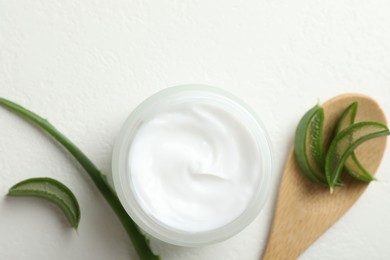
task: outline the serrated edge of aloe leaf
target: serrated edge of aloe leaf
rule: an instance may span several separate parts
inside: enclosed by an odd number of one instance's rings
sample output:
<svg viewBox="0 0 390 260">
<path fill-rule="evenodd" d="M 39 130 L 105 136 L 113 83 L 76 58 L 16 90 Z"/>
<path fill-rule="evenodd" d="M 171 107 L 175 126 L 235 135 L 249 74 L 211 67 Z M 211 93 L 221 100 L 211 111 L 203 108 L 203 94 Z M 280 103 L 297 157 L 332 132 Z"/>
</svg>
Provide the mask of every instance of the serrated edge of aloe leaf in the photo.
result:
<svg viewBox="0 0 390 260">
<path fill-rule="evenodd" d="M 312 116 L 318 116 L 319 123 L 318 130 L 316 134 L 318 134 L 317 138 L 318 146 L 317 144 L 318 151 L 315 152 L 319 154 L 316 156 L 314 156 L 314 160 L 317 168 L 317 170 L 321 171 L 324 166 L 324 158 L 323 139 L 323 134 L 324 116 L 324 112 L 323 107 L 320 106 L 320 109 Z M 311 120 L 310 123 L 310 128 L 313 129 L 312 123 L 315 121 Z M 311 145 L 314 144 L 312 143 L 313 139 L 311 137 Z M 310 152 L 314 152 L 313 150 Z M 325 176 L 323 176 L 324 178 L 325 180 Z M 314 172 L 316 172 L 315 169 Z"/>
<path fill-rule="evenodd" d="M 386 125 L 378 122 L 365 121 L 359 122 L 348 127 L 343 130 L 334 138 L 331 144 L 326 157 L 325 168 L 325 172 L 326 176 L 330 189 L 331 193 L 332 193 L 335 185 L 335 181 L 338 179 L 342 169 L 345 161 L 348 157 L 356 148 L 358 146 L 362 143 L 371 139 L 388 135 L 390 135 L 390 132 Z M 332 179 L 329 173 L 329 162 L 331 153 L 336 145 L 340 139 L 346 135 L 351 129 L 356 128 L 360 126 L 364 126 L 367 125 L 375 125 L 379 126 L 384 127 L 384 130 L 369 134 L 363 136 L 354 141 L 345 151 L 341 156 L 334 170 L 334 174 L 332 174 L 333 178 Z"/>
<path fill-rule="evenodd" d="M 317 113 L 322 111 L 322 120 L 323 118 L 323 109 L 320 105 L 316 104 L 315 106 L 305 113 L 303 117 L 300 120 L 296 129 L 294 143 L 294 156 L 299 168 L 304 175 L 311 180 L 319 184 L 326 185 L 327 183 L 324 175 L 324 180 L 320 179 L 311 167 L 307 159 L 306 142 L 308 124 L 310 124 L 311 120 Z M 322 143 L 322 127 L 320 127 L 320 131 L 321 145 Z M 303 154 L 305 156 L 299 156 L 299 154 Z M 315 163 L 319 163 L 316 160 Z"/>
<path fill-rule="evenodd" d="M 356 179 L 361 180 L 359 181 L 369 182 L 375 180 L 376 180 L 364 167 L 360 162 L 356 156 L 355 152 L 351 152 L 353 153 L 350 155 L 352 160 L 360 170 L 361 170 L 362 174 L 358 174 L 353 170 L 345 164 L 344 167 L 347 173 Z M 356 116 L 358 109 L 358 102 L 354 101 L 344 110 L 338 121 L 335 131 L 335 137 L 340 131 L 340 125 L 342 121 L 348 114 L 351 109 L 352 109 L 352 113 L 349 121 L 349 125 L 352 125 L 355 121 Z"/>
<path fill-rule="evenodd" d="M 80 219 L 80 208 L 77 199 L 71 190 L 67 186 L 60 182 L 51 178 L 43 177 L 41 178 L 32 178 L 24 180 L 14 185 L 9 189 L 8 196 L 32 196 L 42 198 L 48 200 L 53 203 L 60 207 L 63 212 L 72 226 L 77 230 Z M 59 195 L 37 187 L 35 189 L 23 187 L 29 185 L 34 185 L 32 184 L 49 185 L 54 187 L 64 193 L 68 198 L 72 202 L 73 206 L 68 203 Z"/>
</svg>

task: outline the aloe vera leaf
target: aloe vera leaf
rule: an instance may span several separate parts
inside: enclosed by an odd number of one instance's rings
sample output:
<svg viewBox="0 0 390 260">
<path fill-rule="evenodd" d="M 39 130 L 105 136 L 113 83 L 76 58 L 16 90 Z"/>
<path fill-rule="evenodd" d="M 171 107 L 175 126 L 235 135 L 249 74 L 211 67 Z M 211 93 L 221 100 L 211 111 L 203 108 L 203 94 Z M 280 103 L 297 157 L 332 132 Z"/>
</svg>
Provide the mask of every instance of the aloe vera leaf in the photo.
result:
<svg viewBox="0 0 390 260">
<path fill-rule="evenodd" d="M 324 112 L 322 106 L 317 105 L 307 111 L 298 124 L 295 135 L 294 150 L 295 158 L 298 165 L 304 175 L 311 180 L 317 183 L 325 185 L 327 184 L 323 171 L 324 161 L 322 133 L 324 117 Z"/>
<path fill-rule="evenodd" d="M 53 137 L 56 140 L 65 147 L 65 148 L 80 164 L 82 166 L 93 181 L 98 189 L 116 214 L 126 231 L 134 246 L 137 253 L 142 260 L 156 259 L 160 259 L 159 255 L 154 255 L 147 243 L 147 239 L 137 228 L 137 226 L 131 218 L 130 218 L 120 202 L 119 199 L 106 182 L 100 171 L 84 153 L 66 137 L 45 119 L 36 114 L 13 102 L 3 98 L 0 98 L 0 105 L 17 114 L 24 118 L 29 120 Z"/>
<path fill-rule="evenodd" d="M 346 159 L 344 167 L 347 173 L 348 173 L 353 177 L 361 181 L 369 182 L 375 179 L 364 167 L 360 162 L 356 156 L 355 152 L 351 152 L 353 153 Z M 358 102 L 354 102 L 345 109 L 338 122 L 335 131 L 335 136 L 341 131 L 354 123 L 358 108 Z"/>
<path fill-rule="evenodd" d="M 80 220 L 80 208 L 77 200 L 71 190 L 62 183 L 54 179 L 50 178 L 32 178 L 20 182 L 11 187 L 7 195 L 12 196 L 31 196 L 43 198 L 48 200 L 54 203 L 61 208 L 67 218 L 72 226 L 77 230 L 78 225 Z"/>
<path fill-rule="evenodd" d="M 372 122 L 366 121 L 353 124 L 341 131 L 332 141 L 327 154 L 325 164 L 325 175 L 331 191 L 332 193 L 343 167 L 346 160 L 357 147 L 362 143 L 368 140 L 379 137 L 389 135 L 390 133 L 387 127 L 383 124 L 376 122 Z"/>
</svg>

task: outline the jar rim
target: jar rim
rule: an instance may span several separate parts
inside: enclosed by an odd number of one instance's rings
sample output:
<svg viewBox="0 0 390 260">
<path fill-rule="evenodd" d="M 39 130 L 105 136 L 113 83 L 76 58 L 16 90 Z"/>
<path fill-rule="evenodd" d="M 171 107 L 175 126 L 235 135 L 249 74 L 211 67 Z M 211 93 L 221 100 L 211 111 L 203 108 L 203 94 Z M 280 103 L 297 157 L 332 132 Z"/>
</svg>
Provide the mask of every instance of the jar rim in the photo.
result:
<svg viewBox="0 0 390 260">
<path fill-rule="evenodd" d="M 126 119 L 116 140 L 113 152 L 112 163 L 112 174 L 114 187 L 120 201 L 128 214 L 140 228 L 148 234 L 158 239 L 168 243 L 183 246 L 199 246 L 206 245 L 222 241 L 233 236 L 241 231 L 254 220 L 264 206 L 269 196 L 270 176 L 272 172 L 272 148 L 268 134 L 263 124 L 254 111 L 242 101 L 230 93 L 218 88 L 206 85 L 193 84 L 189 85 L 180 85 L 164 89 L 154 94 L 146 99 L 136 107 L 134 111 Z M 199 232 L 187 232 L 170 228 L 144 212 L 137 200 L 129 182 L 127 166 L 128 155 L 131 145 L 132 135 L 137 133 L 136 122 L 145 117 L 149 108 L 156 105 L 160 105 L 164 102 L 168 102 L 172 99 L 182 97 L 190 98 L 199 95 L 206 97 L 214 97 L 213 102 L 219 98 L 232 103 L 236 106 L 240 107 L 242 112 L 249 116 L 253 121 L 252 132 L 255 136 L 260 154 L 261 166 L 262 168 L 260 181 L 251 201 L 240 215 L 228 224 L 212 230 Z"/>
</svg>

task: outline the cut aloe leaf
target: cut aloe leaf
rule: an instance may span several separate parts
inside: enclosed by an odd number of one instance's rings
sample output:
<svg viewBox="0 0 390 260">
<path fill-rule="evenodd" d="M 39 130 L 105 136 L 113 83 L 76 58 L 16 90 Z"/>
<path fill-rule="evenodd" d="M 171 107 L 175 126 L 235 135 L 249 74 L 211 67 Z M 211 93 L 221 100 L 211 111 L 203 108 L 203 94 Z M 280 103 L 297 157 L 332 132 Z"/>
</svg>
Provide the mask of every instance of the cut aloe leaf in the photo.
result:
<svg viewBox="0 0 390 260">
<path fill-rule="evenodd" d="M 325 164 L 325 175 L 331 191 L 332 193 L 340 174 L 344 166 L 345 161 L 360 144 L 368 140 L 378 137 L 385 136 L 390 134 L 390 132 L 387 127 L 383 124 L 376 122 L 359 122 L 349 126 L 340 132 L 332 141 L 327 154 Z"/>
<path fill-rule="evenodd" d="M 80 164 L 91 178 L 99 190 L 116 214 L 125 229 L 135 248 L 140 259 L 150 259 L 157 260 L 161 258 L 152 252 L 147 242 L 147 237 L 139 231 L 136 224 L 129 216 L 117 197 L 115 193 L 107 183 L 99 170 L 85 154 L 74 144 L 45 119 L 29 110 L 11 101 L 0 97 L 0 105 L 28 120 L 32 122 L 42 130 L 47 133 L 62 145 Z"/>
<path fill-rule="evenodd" d="M 343 112 L 338 121 L 335 130 L 335 135 L 336 135 L 344 129 L 354 123 L 358 108 L 358 102 L 354 101 L 356 102 L 351 103 Z"/>
<path fill-rule="evenodd" d="M 304 175 L 311 180 L 317 183 L 326 185 L 327 183 L 323 171 L 324 160 L 322 135 L 324 116 L 324 112 L 322 106 L 316 105 L 305 114 L 300 121 L 297 127 L 295 137 L 294 150 L 295 158 L 299 167 Z"/>
<path fill-rule="evenodd" d="M 369 182 L 375 179 L 364 167 L 359 161 L 354 152 L 347 158 L 345 162 L 344 167 L 347 173 L 348 173 L 355 178 L 361 181 Z M 336 135 L 344 129 L 354 123 L 358 108 L 358 102 L 354 102 L 347 107 L 341 116 L 336 127 L 335 134 Z"/>
<path fill-rule="evenodd" d="M 78 225 L 80 220 L 80 208 L 78 202 L 76 198 L 69 188 L 68 189 L 65 185 L 58 181 L 50 178 L 31 178 L 18 183 L 11 187 L 7 195 L 12 196 L 33 196 L 43 198 L 48 200 L 54 203 L 61 208 L 67 218 L 72 226 L 77 230 Z"/>
</svg>

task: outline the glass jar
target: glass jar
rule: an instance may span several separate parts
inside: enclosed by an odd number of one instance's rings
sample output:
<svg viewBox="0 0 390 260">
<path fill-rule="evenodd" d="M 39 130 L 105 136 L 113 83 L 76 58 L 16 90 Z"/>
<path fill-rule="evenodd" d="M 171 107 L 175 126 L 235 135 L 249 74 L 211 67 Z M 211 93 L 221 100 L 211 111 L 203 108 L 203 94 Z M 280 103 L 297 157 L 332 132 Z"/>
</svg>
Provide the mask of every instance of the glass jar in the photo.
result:
<svg viewBox="0 0 390 260">
<path fill-rule="evenodd" d="M 112 162 L 113 172 L 112 174 L 115 190 L 122 204 L 130 216 L 140 228 L 148 234 L 160 240 L 173 244 L 181 246 L 200 246 L 222 241 L 234 235 L 242 230 L 253 221 L 263 207 L 269 195 L 269 182 L 272 169 L 272 161 L 271 144 L 264 126 L 254 112 L 243 102 L 231 94 L 218 88 L 202 85 L 186 85 L 168 88 L 157 93 L 148 98 L 137 107 L 130 115 L 125 122 L 118 136 L 114 149 Z M 245 124 L 255 138 L 257 146 L 260 152 L 259 158 L 261 169 L 254 193 L 249 203 L 244 211 L 235 219 L 229 223 L 223 226 L 212 230 L 197 232 L 188 232 L 175 229 L 163 223 L 146 213 L 139 203 L 135 195 L 132 181 L 130 177 L 131 173 L 128 164 L 129 152 L 131 148 L 132 141 L 142 123 L 151 115 L 167 107 L 185 102 L 201 101 L 204 102 L 216 103 L 238 113 L 240 119 L 244 120 Z"/>
</svg>

